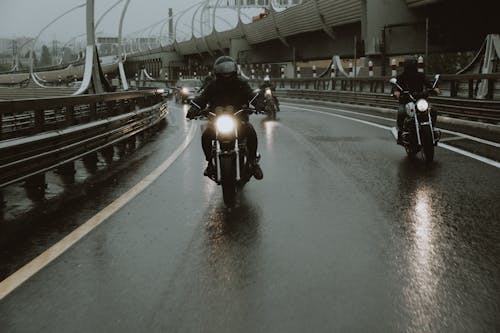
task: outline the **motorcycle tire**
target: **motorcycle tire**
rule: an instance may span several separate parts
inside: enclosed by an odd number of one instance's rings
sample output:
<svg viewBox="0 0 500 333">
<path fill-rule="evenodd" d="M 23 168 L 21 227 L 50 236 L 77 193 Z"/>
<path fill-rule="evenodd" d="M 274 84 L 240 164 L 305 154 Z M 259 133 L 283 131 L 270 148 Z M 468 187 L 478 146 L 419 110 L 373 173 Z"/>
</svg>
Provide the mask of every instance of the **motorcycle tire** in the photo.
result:
<svg viewBox="0 0 500 333">
<path fill-rule="evenodd" d="M 434 157 L 434 142 L 433 142 L 431 130 L 429 126 L 424 126 L 421 131 L 421 140 L 423 148 L 422 151 L 423 156 L 424 160 L 426 163 L 430 163 L 433 161 Z"/>
<path fill-rule="evenodd" d="M 416 156 L 417 152 L 418 151 L 414 151 L 416 150 L 409 148 L 411 147 L 405 147 L 406 152 L 408 157 L 410 160 L 414 160 Z"/>
<path fill-rule="evenodd" d="M 269 104 L 266 108 L 267 117 L 272 120 L 276 120 L 276 104 L 273 102 L 268 102 Z"/>
<path fill-rule="evenodd" d="M 236 197 L 236 174 L 235 169 L 236 165 L 234 156 L 226 156 L 220 158 L 221 182 L 222 189 L 223 193 L 223 198 L 225 205 L 229 208 L 235 207 Z"/>
</svg>

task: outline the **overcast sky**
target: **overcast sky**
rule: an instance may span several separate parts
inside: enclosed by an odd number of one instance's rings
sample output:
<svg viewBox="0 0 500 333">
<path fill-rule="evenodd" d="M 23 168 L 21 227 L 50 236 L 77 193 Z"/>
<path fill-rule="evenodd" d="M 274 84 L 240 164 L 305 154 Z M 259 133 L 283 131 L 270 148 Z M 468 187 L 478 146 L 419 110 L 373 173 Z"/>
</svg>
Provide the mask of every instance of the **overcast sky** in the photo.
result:
<svg viewBox="0 0 500 333">
<path fill-rule="evenodd" d="M 33 37 L 37 35 L 40 30 L 52 20 L 73 7 L 86 2 L 85 0 L 0 0 L 0 38 L 8 38 L 28 36 Z M 125 19 L 124 28 L 124 35 L 140 30 L 168 16 L 168 8 L 173 8 L 175 14 L 201 1 L 199 0 L 131 0 Z M 56 22 L 42 34 L 41 40 L 48 41 L 55 39 L 66 41 L 73 37 L 85 32 L 85 6 L 68 14 Z M 96 31 L 104 31 L 106 35 L 117 36 L 119 21 L 122 9 L 126 1 L 124 0 L 106 16 Z M 109 8 L 119 0 L 95 0 L 95 22 Z M 178 35 L 191 30 L 190 28 L 195 6 L 192 11 L 186 13 L 182 18 L 178 26 Z M 237 23 L 237 16 L 234 11 L 218 10 L 218 15 L 231 22 Z M 224 30 L 228 28 L 228 24 L 220 21 L 216 25 L 217 30 Z M 159 33 L 161 24 L 152 33 Z M 246 12 L 250 15 L 255 14 L 256 10 Z M 147 36 L 149 32 L 145 32 L 142 36 Z"/>
</svg>

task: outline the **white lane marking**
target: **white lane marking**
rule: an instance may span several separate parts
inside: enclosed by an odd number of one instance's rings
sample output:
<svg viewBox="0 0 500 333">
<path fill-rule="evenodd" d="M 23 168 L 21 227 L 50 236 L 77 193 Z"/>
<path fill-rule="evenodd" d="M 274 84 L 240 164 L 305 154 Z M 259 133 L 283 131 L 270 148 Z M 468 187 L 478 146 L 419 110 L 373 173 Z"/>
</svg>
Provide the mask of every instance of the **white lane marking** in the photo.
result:
<svg viewBox="0 0 500 333">
<path fill-rule="evenodd" d="M 365 124 L 371 126 L 380 128 L 391 131 L 391 127 L 385 126 L 367 121 L 354 118 L 333 113 L 325 112 L 311 109 L 302 107 L 287 106 L 287 107 L 300 110 L 304 110 L 310 112 L 322 114 L 330 116 L 335 117 L 341 118 Z M 472 153 L 466 151 L 446 144 L 438 144 L 438 146 L 444 148 L 462 155 L 468 157 L 475 159 L 482 162 L 493 166 L 500 169 L 500 163 L 482 156 Z"/>
<path fill-rule="evenodd" d="M 474 141 L 480 143 L 492 146 L 500 149 L 500 143 L 495 142 L 487 140 L 466 134 L 449 130 L 438 128 L 444 133 L 451 134 Z M 372 115 L 360 112 L 358 112 L 323 106 L 318 106 L 314 106 L 323 109 L 332 110 L 345 113 L 358 115 L 371 118 L 383 120 L 388 121 L 395 122 L 395 119 L 385 117 L 381 116 Z M 292 105 L 300 105 L 311 106 L 305 104 L 284 102 L 281 104 Z"/>
<path fill-rule="evenodd" d="M 441 143 L 442 142 L 455 141 L 462 140 L 466 139 L 460 136 L 455 136 L 453 137 L 441 138 L 439 142 Z"/>
<path fill-rule="evenodd" d="M 315 110 L 310 109 L 302 107 L 288 106 L 287 107 L 300 110 L 305 110 L 310 112 L 323 114 L 325 115 L 332 116 L 349 120 L 357 122 L 376 127 L 381 128 L 386 130 L 390 130 L 392 128 L 387 126 L 386 126 L 359 119 L 341 115 L 333 113 Z M 344 110 L 338 110 L 341 111 L 346 111 Z M 331 110 L 335 110 L 337 109 L 333 109 Z M 356 112 L 351 112 L 354 113 Z"/>
<path fill-rule="evenodd" d="M 198 127 L 194 122 L 191 122 L 189 131 L 183 143 L 159 166 L 125 193 L 72 232 L 57 243 L 45 251 L 27 264 L 5 279 L 0 282 L 0 300 L 1 300 L 44 267 L 54 260 L 77 242 L 134 198 L 151 184 L 164 172 L 169 168 L 172 164 L 183 152 L 188 147 L 192 140 Z"/>
<path fill-rule="evenodd" d="M 477 160 L 493 166 L 497 168 L 500 168 L 500 163 L 482 156 L 466 151 L 456 147 L 445 144 L 439 143 L 438 146 L 449 150 L 457 153 Z"/>
<path fill-rule="evenodd" d="M 458 132 L 450 131 L 451 130 L 439 129 L 444 133 L 450 134 L 454 135 L 480 143 L 481 143 L 492 146 L 498 148 L 500 148 L 500 143 L 498 143 L 483 139 L 469 135 Z"/>
</svg>

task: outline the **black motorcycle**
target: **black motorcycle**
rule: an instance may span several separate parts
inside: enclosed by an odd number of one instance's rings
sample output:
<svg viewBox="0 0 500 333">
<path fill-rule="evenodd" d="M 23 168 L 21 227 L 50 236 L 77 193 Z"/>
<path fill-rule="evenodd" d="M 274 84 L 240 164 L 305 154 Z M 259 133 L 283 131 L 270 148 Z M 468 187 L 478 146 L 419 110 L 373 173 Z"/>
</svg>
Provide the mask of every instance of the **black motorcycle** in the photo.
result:
<svg viewBox="0 0 500 333">
<path fill-rule="evenodd" d="M 265 88 L 263 93 L 264 95 L 264 106 L 263 111 L 267 114 L 268 118 L 273 119 L 271 120 L 276 120 L 277 105 L 276 104 L 275 98 L 271 89 L 272 88 L 266 87 L 268 88 Z"/>
<path fill-rule="evenodd" d="M 236 199 L 237 188 L 241 188 L 248 182 L 252 175 L 250 171 L 249 164 L 247 144 L 247 140 L 239 136 L 240 130 L 243 124 L 248 121 L 249 114 L 254 113 L 252 109 L 246 108 L 236 111 L 231 105 L 224 107 L 217 107 L 212 111 L 205 112 L 208 119 L 214 124 L 216 132 L 216 137 L 212 144 L 213 146 L 212 151 L 213 161 L 216 171 L 213 179 L 217 184 L 222 186 L 223 196 L 224 202 L 228 208 L 234 207 Z M 256 159 L 258 163 L 259 155 Z"/>
<path fill-rule="evenodd" d="M 254 93 L 256 93 L 256 113 L 261 113 L 267 115 L 269 119 L 276 120 L 276 114 L 278 111 L 278 107 L 276 99 L 271 88 L 270 87 L 266 87 L 261 89 L 259 88 L 254 90 Z"/>
<path fill-rule="evenodd" d="M 400 97 L 408 100 L 405 104 L 406 113 L 406 117 L 403 124 L 401 143 L 405 149 L 409 157 L 413 157 L 420 151 L 425 162 L 429 163 L 433 161 L 434 157 L 434 147 L 438 144 L 440 137 L 440 131 L 433 128 L 433 125 L 430 111 L 431 107 L 427 99 L 430 93 L 436 86 L 439 79 L 439 74 L 436 74 L 433 86 L 431 90 L 417 94 L 406 91 L 399 85 L 396 78 L 391 78 L 389 82 L 395 86 L 401 93 Z M 396 127 L 391 128 L 393 134 L 397 141 L 398 133 Z"/>
</svg>

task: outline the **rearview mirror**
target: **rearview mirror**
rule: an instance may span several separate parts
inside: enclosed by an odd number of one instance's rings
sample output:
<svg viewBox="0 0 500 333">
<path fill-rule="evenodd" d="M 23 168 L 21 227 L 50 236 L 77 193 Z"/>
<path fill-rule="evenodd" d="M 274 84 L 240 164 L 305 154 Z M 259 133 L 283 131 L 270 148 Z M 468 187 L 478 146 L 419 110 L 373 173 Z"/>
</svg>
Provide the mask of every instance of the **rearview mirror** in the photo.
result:
<svg viewBox="0 0 500 333">
<path fill-rule="evenodd" d="M 435 80 L 432 87 L 434 89 L 437 85 L 438 81 L 440 77 L 440 74 L 436 74 L 435 76 Z"/>
</svg>

